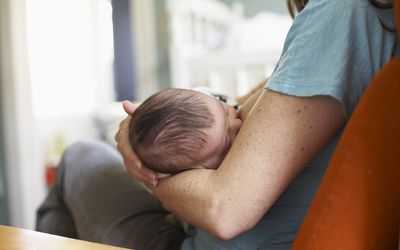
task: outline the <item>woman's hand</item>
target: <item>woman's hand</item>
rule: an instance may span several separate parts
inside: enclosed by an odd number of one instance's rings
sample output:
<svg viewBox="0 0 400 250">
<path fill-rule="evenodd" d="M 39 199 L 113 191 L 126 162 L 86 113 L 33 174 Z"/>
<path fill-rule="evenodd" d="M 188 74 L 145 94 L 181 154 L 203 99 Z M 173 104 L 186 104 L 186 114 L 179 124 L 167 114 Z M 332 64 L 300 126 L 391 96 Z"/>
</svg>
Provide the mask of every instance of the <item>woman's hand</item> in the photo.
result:
<svg viewBox="0 0 400 250">
<path fill-rule="evenodd" d="M 133 103 L 129 101 L 123 101 L 123 107 L 125 111 L 128 115 L 119 125 L 119 129 L 115 136 L 115 139 L 117 143 L 117 147 L 123 158 L 124 163 L 127 170 L 129 174 L 138 180 L 145 183 L 148 186 L 157 186 L 158 184 L 157 173 L 144 166 L 142 162 L 132 148 L 129 141 L 129 126 L 132 116 L 131 116 L 135 111 L 140 104 L 141 103 Z"/>
</svg>

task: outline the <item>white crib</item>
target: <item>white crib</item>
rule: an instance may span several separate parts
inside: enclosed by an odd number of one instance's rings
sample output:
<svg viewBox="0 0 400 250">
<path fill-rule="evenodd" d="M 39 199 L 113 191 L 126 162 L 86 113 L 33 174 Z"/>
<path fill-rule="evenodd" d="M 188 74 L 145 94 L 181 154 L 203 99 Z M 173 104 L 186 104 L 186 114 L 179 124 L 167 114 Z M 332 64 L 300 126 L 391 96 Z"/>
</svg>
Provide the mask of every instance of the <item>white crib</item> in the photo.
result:
<svg viewBox="0 0 400 250">
<path fill-rule="evenodd" d="M 173 87 L 188 88 L 203 86 L 210 87 L 213 91 L 225 93 L 233 97 L 244 94 L 260 81 L 269 76 L 279 58 L 282 49 L 284 37 L 291 22 L 290 17 L 283 17 L 278 24 L 266 23 L 265 30 L 254 30 L 256 17 L 251 20 L 243 18 L 243 6 L 239 3 L 228 6 L 216 0 L 169 0 L 167 4 L 169 16 L 170 50 L 169 49 L 171 76 L 171 83 Z M 265 39 L 269 32 L 272 37 L 279 36 L 279 43 L 261 45 L 257 41 L 263 37 L 267 44 L 269 40 Z M 281 34 L 271 34 L 278 30 Z"/>
</svg>

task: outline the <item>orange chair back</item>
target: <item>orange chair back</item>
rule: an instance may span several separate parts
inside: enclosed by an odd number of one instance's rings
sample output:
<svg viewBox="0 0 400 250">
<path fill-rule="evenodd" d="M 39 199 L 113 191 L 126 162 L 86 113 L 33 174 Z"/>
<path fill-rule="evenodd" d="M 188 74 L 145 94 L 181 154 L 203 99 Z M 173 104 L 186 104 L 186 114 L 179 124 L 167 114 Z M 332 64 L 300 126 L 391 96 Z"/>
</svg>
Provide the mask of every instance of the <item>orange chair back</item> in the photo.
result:
<svg viewBox="0 0 400 250">
<path fill-rule="evenodd" d="M 377 74 L 364 94 L 350 119 L 324 178 L 297 237 L 292 249 L 299 250 L 382 250 L 399 249 L 400 201 L 400 58 L 394 58 Z M 400 32 L 400 0 L 395 5 L 397 17 L 397 31 Z"/>
</svg>

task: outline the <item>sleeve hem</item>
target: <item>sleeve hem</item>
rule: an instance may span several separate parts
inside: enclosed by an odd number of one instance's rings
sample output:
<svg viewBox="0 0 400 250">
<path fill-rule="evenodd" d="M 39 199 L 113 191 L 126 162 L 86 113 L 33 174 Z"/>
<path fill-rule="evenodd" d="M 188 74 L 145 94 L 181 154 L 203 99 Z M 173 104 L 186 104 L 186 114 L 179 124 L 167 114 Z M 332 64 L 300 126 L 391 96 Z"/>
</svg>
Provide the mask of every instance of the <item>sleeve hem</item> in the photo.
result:
<svg viewBox="0 0 400 250">
<path fill-rule="evenodd" d="M 348 119 L 348 112 L 346 109 L 346 102 L 341 94 L 343 92 L 334 84 L 324 85 L 319 88 L 315 88 L 315 85 L 302 85 L 296 84 L 296 85 L 288 83 L 269 82 L 264 88 L 267 89 L 284 94 L 292 96 L 300 97 L 323 96 L 329 96 L 333 98 L 339 102 L 345 115 L 346 119 Z"/>
</svg>

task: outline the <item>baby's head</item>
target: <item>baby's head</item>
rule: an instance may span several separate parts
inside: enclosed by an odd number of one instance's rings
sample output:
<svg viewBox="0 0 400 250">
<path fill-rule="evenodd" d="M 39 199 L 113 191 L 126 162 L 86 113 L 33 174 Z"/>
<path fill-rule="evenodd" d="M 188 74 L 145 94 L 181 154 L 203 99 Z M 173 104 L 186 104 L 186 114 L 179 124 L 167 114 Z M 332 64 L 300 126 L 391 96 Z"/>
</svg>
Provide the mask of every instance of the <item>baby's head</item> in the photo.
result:
<svg viewBox="0 0 400 250">
<path fill-rule="evenodd" d="M 237 117 L 236 111 L 228 105 L 208 95 L 193 90 L 170 88 L 159 92 L 146 99 L 137 109 L 133 115 L 129 131 L 130 141 L 133 148 L 145 165 L 158 172 L 173 174 L 189 169 L 202 168 L 217 168 L 224 158 L 241 126 L 241 122 Z"/>
</svg>

